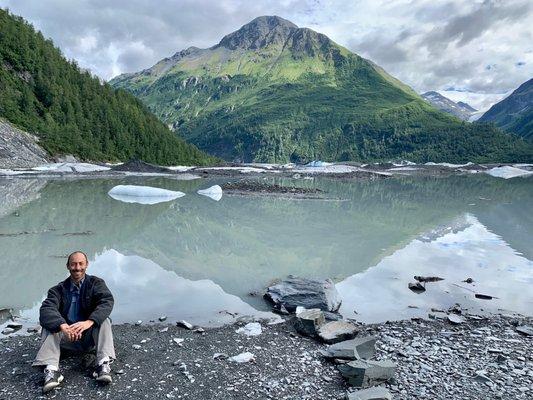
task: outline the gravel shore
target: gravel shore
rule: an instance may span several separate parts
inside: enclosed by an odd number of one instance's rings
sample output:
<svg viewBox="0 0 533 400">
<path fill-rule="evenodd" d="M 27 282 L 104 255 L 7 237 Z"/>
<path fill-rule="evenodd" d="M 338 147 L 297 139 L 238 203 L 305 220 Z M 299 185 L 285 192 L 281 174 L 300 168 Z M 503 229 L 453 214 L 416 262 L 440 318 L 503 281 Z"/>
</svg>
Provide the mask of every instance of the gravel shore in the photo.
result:
<svg viewBox="0 0 533 400">
<path fill-rule="evenodd" d="M 262 333 L 257 336 L 248 336 L 236 332 L 240 325 L 233 325 L 197 332 L 173 325 L 119 325 L 113 327 L 118 360 L 113 364 L 113 383 L 107 387 L 99 387 L 91 376 L 91 371 L 81 365 L 80 358 L 73 357 L 63 360 L 61 364 L 65 380 L 60 389 L 41 396 L 41 373 L 29 365 L 39 346 L 39 335 L 3 337 L 0 341 L 0 399 L 57 398 L 109 398 L 132 399 L 156 398 L 185 399 L 343 399 L 351 389 L 344 381 L 333 362 L 326 359 L 320 353 L 327 345 L 295 333 L 291 321 L 275 325 L 262 324 Z M 518 332 L 516 326 L 532 325 L 532 318 L 512 316 L 494 316 L 485 318 L 467 318 L 459 324 L 453 324 L 446 319 L 403 321 L 359 326 L 361 335 L 376 335 L 376 359 L 390 359 L 398 364 L 394 382 L 385 385 L 396 399 L 531 399 L 533 395 L 533 337 Z M 248 352 L 254 354 L 251 361 L 240 363 L 225 358 Z"/>
</svg>

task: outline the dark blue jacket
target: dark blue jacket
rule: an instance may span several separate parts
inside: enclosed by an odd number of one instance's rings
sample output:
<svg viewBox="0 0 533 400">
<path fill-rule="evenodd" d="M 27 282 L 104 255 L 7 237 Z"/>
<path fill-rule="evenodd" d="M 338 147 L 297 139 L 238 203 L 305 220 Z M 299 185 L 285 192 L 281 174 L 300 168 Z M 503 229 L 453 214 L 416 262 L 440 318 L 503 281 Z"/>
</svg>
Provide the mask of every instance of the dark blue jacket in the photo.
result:
<svg viewBox="0 0 533 400">
<path fill-rule="evenodd" d="M 114 303 L 114 299 L 104 280 L 95 276 L 86 275 L 80 291 L 80 313 L 83 320 L 90 320 L 94 321 L 96 326 L 100 326 L 111 313 Z M 40 309 L 40 325 L 49 331 L 54 333 L 60 331 L 60 325 L 67 323 L 67 317 L 71 301 L 71 279 L 70 277 L 57 285 L 49 289 L 47 297 L 43 302 Z"/>
</svg>

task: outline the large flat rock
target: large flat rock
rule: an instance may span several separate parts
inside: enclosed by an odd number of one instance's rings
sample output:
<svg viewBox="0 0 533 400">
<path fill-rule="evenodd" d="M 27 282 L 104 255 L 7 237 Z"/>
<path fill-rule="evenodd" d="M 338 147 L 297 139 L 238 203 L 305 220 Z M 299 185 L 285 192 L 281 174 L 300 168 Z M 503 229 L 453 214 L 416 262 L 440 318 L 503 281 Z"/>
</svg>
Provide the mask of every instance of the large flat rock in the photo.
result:
<svg viewBox="0 0 533 400">
<path fill-rule="evenodd" d="M 338 365 L 337 367 L 341 373 L 347 380 L 350 385 L 364 388 L 374 386 L 386 382 L 395 376 L 396 364 L 389 360 L 378 361 L 356 360 L 345 364 Z"/>
<path fill-rule="evenodd" d="M 330 344 L 344 341 L 350 339 L 354 338 L 358 333 L 358 329 L 356 325 L 350 322 L 342 320 L 329 322 L 321 326 L 318 331 L 318 336 L 325 342 Z"/>
<path fill-rule="evenodd" d="M 382 387 L 372 387 L 374 388 L 365 389 L 347 393 L 346 400 L 392 400 L 392 396 L 388 390 Z"/>
<path fill-rule="evenodd" d="M 375 353 L 375 348 L 376 338 L 372 336 L 368 336 L 364 337 L 356 337 L 355 339 L 339 342 L 331 345 L 324 351 L 324 355 L 329 358 L 335 358 L 355 360 L 358 359 L 371 359 Z"/>
<path fill-rule="evenodd" d="M 341 304 L 341 300 L 333 281 L 329 279 L 323 280 L 318 280 L 289 276 L 288 278 L 277 284 L 269 287 L 264 297 L 273 304 L 275 309 L 281 309 L 283 307 L 290 312 L 295 312 L 296 308 L 299 306 L 309 309 L 317 308 L 324 311 L 337 311 Z"/>
</svg>

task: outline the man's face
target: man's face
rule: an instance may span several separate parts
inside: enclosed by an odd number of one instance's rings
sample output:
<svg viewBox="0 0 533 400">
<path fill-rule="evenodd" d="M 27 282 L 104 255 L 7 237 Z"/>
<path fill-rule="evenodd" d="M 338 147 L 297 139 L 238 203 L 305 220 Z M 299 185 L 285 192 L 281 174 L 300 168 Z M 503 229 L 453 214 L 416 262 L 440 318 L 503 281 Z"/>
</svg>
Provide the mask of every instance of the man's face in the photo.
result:
<svg viewBox="0 0 533 400">
<path fill-rule="evenodd" d="M 85 256 L 81 253 L 74 253 L 70 258 L 67 268 L 69 271 L 72 279 L 77 282 L 82 279 L 85 275 L 86 270 L 88 266 L 88 262 L 86 260 Z"/>
</svg>

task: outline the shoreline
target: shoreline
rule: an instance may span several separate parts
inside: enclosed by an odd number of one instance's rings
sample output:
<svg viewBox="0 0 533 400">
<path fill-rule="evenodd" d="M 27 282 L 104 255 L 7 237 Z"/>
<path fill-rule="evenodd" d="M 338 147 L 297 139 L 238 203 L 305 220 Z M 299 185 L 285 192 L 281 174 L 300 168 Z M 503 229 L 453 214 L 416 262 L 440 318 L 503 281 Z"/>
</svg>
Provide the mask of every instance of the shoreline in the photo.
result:
<svg viewBox="0 0 533 400">
<path fill-rule="evenodd" d="M 41 374 L 30 367 L 30 362 L 38 347 L 39 335 L 4 337 L 0 339 L 0 399 L 50 398 L 65 399 L 73 396 L 130 399 L 151 398 L 204 399 L 343 399 L 351 388 L 342 377 L 335 362 L 325 358 L 320 351 L 326 349 L 327 345 L 296 333 L 289 317 L 285 322 L 271 325 L 261 322 L 263 332 L 257 336 L 247 336 L 235 331 L 247 321 L 221 327 L 196 331 L 168 324 L 139 325 L 123 324 L 113 326 L 118 359 L 113 364 L 113 384 L 108 387 L 99 387 L 75 358 L 64 360 L 61 365 L 66 379 L 61 389 L 41 397 Z M 393 382 L 384 385 L 395 399 L 427 398 L 432 399 L 529 399 L 533 394 L 533 337 L 517 332 L 517 326 L 533 324 L 533 318 L 520 316 L 492 315 L 487 317 L 466 317 L 463 323 L 455 324 L 446 319 L 422 320 L 418 319 L 370 324 L 358 323 L 359 336 L 373 335 L 377 338 L 375 360 L 390 359 L 398 365 Z M 245 352 L 252 352 L 254 360 L 242 364 L 225 359 Z M 174 339 L 184 339 L 179 345 Z"/>
</svg>

